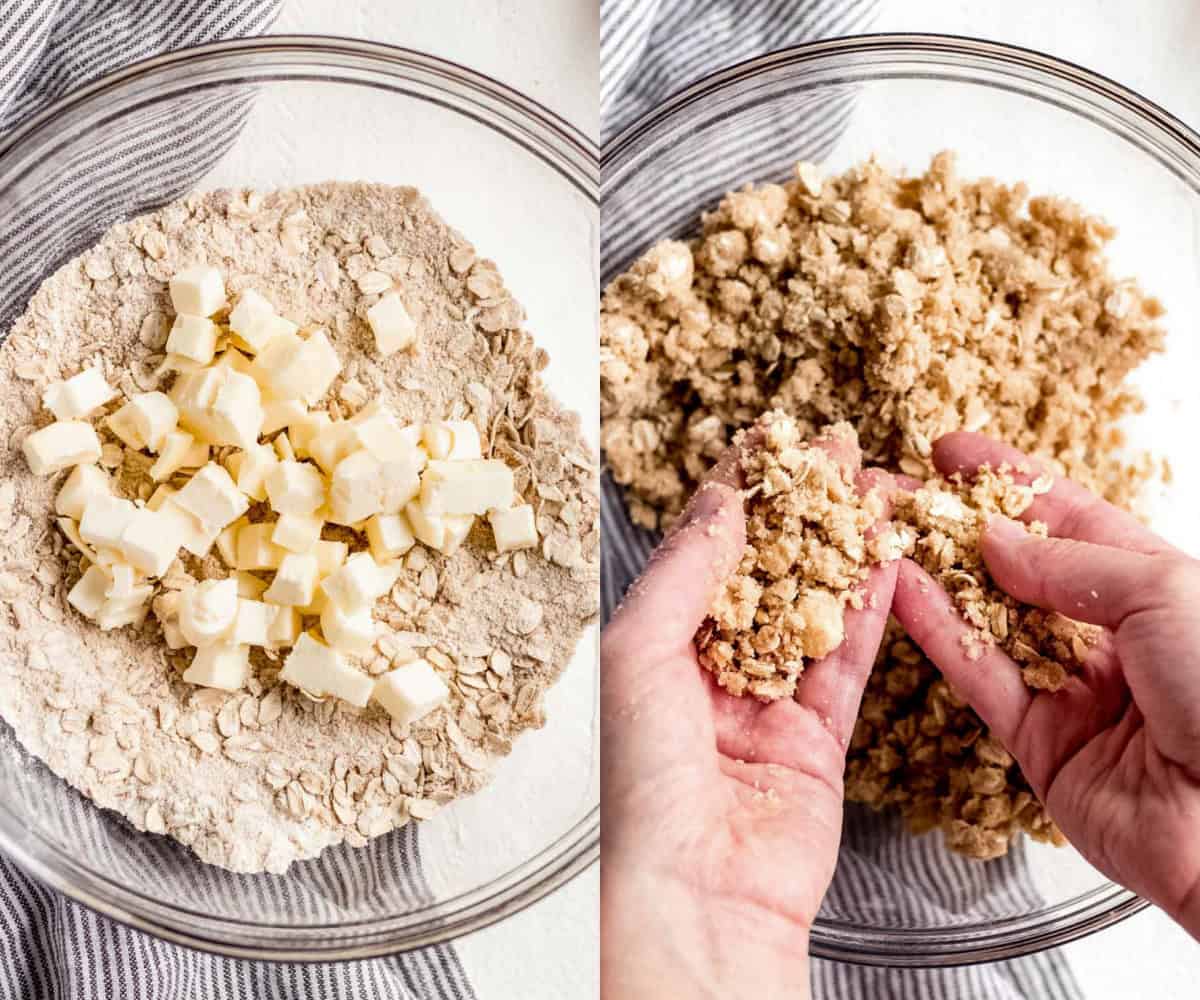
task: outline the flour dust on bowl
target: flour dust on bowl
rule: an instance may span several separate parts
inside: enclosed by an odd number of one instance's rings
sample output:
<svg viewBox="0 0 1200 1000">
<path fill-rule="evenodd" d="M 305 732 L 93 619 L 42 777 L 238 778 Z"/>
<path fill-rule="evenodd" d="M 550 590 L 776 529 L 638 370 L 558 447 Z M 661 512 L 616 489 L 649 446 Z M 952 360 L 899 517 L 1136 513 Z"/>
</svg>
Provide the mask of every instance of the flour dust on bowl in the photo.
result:
<svg viewBox="0 0 1200 1000">
<path fill-rule="evenodd" d="M 213 45 L 147 61 L 69 96 L 7 138 L 0 156 L 6 343 L 1 351 L 11 446 L 0 505 L 11 545 L 2 594 L 16 627 L 5 635 L 0 847 L 40 880 L 99 911 L 168 939 L 224 954 L 289 960 L 369 957 L 452 939 L 538 900 L 595 860 L 598 842 L 596 422 L 594 327 L 597 155 L 585 138 L 531 101 L 472 71 L 414 52 L 343 40 L 284 38 Z"/>
<path fill-rule="evenodd" d="M 1013 439 L 1114 498 L 1135 504 L 1162 535 L 1194 555 L 1200 548 L 1193 517 L 1200 477 L 1180 431 L 1198 418 L 1194 379 L 1200 348 L 1189 326 L 1200 305 L 1194 235 L 1200 185 L 1200 139 L 1171 116 L 1119 85 L 1037 53 L 966 39 L 929 36 L 874 36 L 817 43 L 765 56 L 714 75 L 672 98 L 614 139 L 604 150 L 601 379 L 606 508 L 612 510 L 602 587 L 607 608 L 661 527 L 733 429 L 778 406 L 805 422 L 854 424 L 867 459 L 928 479 L 928 441 L 963 426 Z M 1146 904 L 1099 874 L 1059 838 L 1011 763 L 904 639 L 892 637 L 868 693 L 847 777 L 849 804 L 837 874 L 811 937 L 815 955 L 869 964 L 939 966 L 1011 958 L 1078 938 L 1134 913 Z M 1005 348 L 981 366 L 990 324 L 998 323 L 1024 344 L 1024 354 Z M 1039 643 L 1085 651 L 1088 635 L 1052 636 L 1054 622 L 1034 635 Z M 951 762 L 934 774 L 908 749 L 921 743 Z M 1035 294 L 990 301 L 1019 272 Z M 908 518 L 920 541 L 941 513 L 930 508 Z M 1054 687 L 1062 678 L 1039 660 L 1026 682 Z M 1040 248 L 1070 245 L 1079 255 L 1035 263 Z M 999 366 L 1012 373 L 1011 396 L 986 381 Z M 973 612 L 986 624 L 997 596 L 983 591 Z M 765 694 L 787 689 L 793 677 L 757 682 Z M 693 302 L 672 320 L 656 302 Z M 728 331 L 744 335 L 727 365 Z M 944 564 L 951 576 L 971 575 L 952 557 Z M 1142 398 L 1142 409 L 1121 399 L 1126 387 Z M 901 264 L 884 264 L 898 245 L 907 255 Z M 844 330 L 866 331 L 858 344 L 844 342 Z M 969 216 L 951 221 L 952 206 L 970 206 Z M 997 642 L 1022 643 L 997 625 Z M 635 263 L 664 238 L 676 242 Z M 1006 265 L 987 271 L 1001 245 Z"/>
</svg>

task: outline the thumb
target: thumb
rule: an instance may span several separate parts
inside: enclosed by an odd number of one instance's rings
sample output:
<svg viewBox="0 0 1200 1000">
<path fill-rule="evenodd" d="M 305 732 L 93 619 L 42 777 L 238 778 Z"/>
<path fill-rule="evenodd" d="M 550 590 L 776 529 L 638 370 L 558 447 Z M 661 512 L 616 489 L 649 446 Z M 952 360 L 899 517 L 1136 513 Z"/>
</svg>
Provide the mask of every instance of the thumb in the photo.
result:
<svg viewBox="0 0 1200 1000">
<path fill-rule="evenodd" d="M 998 516 L 989 520 L 982 538 L 982 553 L 992 578 L 1006 593 L 1022 602 L 1053 610 L 1073 619 L 1112 628 L 1145 605 L 1159 571 L 1154 556 L 1065 538 L 1044 538 L 1030 533 L 1017 522 Z"/>
<path fill-rule="evenodd" d="M 740 492 L 724 482 L 710 479 L 695 493 L 683 514 L 651 557 L 641 577 L 633 584 L 605 632 L 605 644 L 614 656 L 635 649 L 644 655 L 652 650 L 664 655 L 685 652 L 720 588 L 738 564 L 746 541 L 743 503 Z"/>
</svg>

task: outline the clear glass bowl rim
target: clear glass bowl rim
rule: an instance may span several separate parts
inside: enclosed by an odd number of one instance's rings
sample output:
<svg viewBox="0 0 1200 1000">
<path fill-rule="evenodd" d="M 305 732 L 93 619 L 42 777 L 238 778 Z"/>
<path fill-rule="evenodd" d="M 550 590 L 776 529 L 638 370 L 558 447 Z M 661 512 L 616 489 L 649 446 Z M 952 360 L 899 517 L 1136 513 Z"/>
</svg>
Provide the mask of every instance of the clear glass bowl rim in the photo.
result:
<svg viewBox="0 0 1200 1000">
<path fill-rule="evenodd" d="M 498 132 L 550 167 L 599 210 L 599 154 L 597 144 L 574 125 L 508 85 L 455 62 L 411 49 L 334 36 L 264 36 L 195 46 L 133 63 L 63 96 L 0 140 L 0 197 L 62 144 L 116 120 L 132 106 L 206 88 L 286 81 L 324 82 L 376 87 L 434 103 Z M 600 803 L 537 854 L 484 885 L 397 917 L 322 924 L 278 924 L 223 918 L 160 902 L 98 873 L 60 847 L 43 841 L 32 842 L 18 815 L 0 797 L 0 849 L 24 871 L 68 897 L 108 917 L 162 939 L 228 957 L 272 961 L 347 961 L 387 955 L 442 943 L 483 928 L 526 908 L 571 880 L 599 859 Z"/>
<path fill-rule="evenodd" d="M 1028 48 L 961 36 L 913 33 L 860 35 L 806 43 L 752 58 L 711 74 L 666 99 L 601 146 L 601 199 L 603 204 L 667 143 L 727 114 L 737 114 L 748 102 L 768 100 L 770 86 L 785 79 L 789 93 L 835 84 L 918 78 L 996 87 L 1061 108 L 1124 138 L 1200 195 L 1200 135 L 1163 108 L 1127 87 L 1075 64 Z M 859 964 L 918 968 L 947 967 L 1012 959 L 1071 942 L 1128 918 L 1151 904 L 1111 881 L 1034 914 L 948 928 L 888 929 L 818 917 L 810 934 L 810 952 L 817 957 Z M 629 261 L 606 261 L 602 266 L 605 284 Z"/>
</svg>

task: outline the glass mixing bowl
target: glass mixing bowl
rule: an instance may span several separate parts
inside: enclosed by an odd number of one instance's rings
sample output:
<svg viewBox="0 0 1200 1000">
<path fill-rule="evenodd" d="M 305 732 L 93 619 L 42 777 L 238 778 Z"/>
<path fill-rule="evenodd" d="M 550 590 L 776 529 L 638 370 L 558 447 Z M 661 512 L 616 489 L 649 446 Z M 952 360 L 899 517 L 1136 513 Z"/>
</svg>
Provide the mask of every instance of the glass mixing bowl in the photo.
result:
<svg viewBox="0 0 1200 1000">
<path fill-rule="evenodd" d="M 890 168 L 922 171 L 936 151 L 956 149 L 962 175 L 1027 181 L 1032 192 L 1066 195 L 1117 225 L 1120 234 L 1109 249 L 1115 274 L 1135 277 L 1167 307 L 1168 349 L 1135 373 L 1149 405 L 1126 425 L 1131 447 L 1147 446 L 1174 460 L 1174 483 L 1148 491 L 1146 507 L 1154 527 L 1193 554 L 1200 552 L 1200 531 L 1193 513 L 1200 504 L 1200 464 L 1190 460 L 1187 432 L 1200 424 L 1200 396 L 1194 389 L 1200 346 L 1191 324 L 1199 311 L 1200 137 L 1153 103 L 1094 73 L 1031 51 L 956 37 L 880 35 L 819 42 L 767 55 L 711 75 L 648 113 L 605 146 L 602 158 L 602 276 L 605 284 L 658 238 L 685 235 L 724 192 L 751 181 L 781 179 L 799 157 L 818 161 L 833 173 L 875 154 Z M 949 854 L 935 834 L 912 840 L 892 818 L 852 806 L 848 811 L 839 870 L 811 937 L 814 955 L 859 963 L 928 967 L 1007 959 L 1064 943 L 1112 924 L 1148 905 L 1092 869 L 1076 852 L 1021 840 L 1008 857 L 981 865 Z M 606 560 L 605 602 L 613 595 L 612 560 Z"/>
<path fill-rule="evenodd" d="M 558 398 L 582 414 L 588 439 L 598 443 L 598 383 L 595 341 L 598 228 L 598 154 L 593 142 L 544 108 L 498 82 L 445 60 L 386 46 L 342 39 L 277 37 L 216 44 L 163 56 L 117 72 L 65 98 L 0 143 L 0 282 L 10 281 L 17 264 L 40 280 L 110 227 L 194 186 L 271 188 L 334 179 L 413 184 L 499 268 L 528 313 L 528 328 L 552 357 L 545 377 Z M 520 738 L 488 787 L 424 822 L 373 841 L 361 850 L 339 847 L 280 876 L 238 876 L 201 863 L 175 842 L 138 833 L 116 815 L 94 808 L 21 749 L 5 726 L 0 734 L 0 849 L 36 878 L 104 914 L 170 940 L 220 953 L 252 958 L 323 960 L 366 957 L 441 942 L 487 925 L 540 899 L 591 864 L 599 854 L 598 631 L 592 628 L 547 700 L 547 727 Z M 195 177 L 164 174 L 160 164 L 190 136 L 187 124 L 223 122 Z M 418 839 L 421 875 L 398 869 L 400 838 Z M 5 331 L 32 288 L 0 307 L 0 330 Z"/>
</svg>

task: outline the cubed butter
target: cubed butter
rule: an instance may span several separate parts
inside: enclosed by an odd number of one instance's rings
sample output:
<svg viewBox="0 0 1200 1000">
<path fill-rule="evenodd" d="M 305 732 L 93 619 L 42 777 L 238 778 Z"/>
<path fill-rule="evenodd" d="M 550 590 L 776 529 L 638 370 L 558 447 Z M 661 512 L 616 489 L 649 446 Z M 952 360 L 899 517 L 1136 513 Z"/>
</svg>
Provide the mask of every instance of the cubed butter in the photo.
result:
<svg viewBox="0 0 1200 1000">
<path fill-rule="evenodd" d="M 402 726 L 408 726 L 420 720 L 447 702 L 449 695 L 449 689 L 429 663 L 421 658 L 386 673 L 375 682 L 372 697 Z"/>
<path fill-rule="evenodd" d="M 266 478 L 278 464 L 278 460 L 270 445 L 256 444 L 242 451 L 236 452 L 225 463 L 233 476 L 238 490 L 256 502 L 266 501 L 268 496 L 266 486 Z"/>
<path fill-rule="evenodd" d="M 315 438 L 332 426 L 333 422 L 328 413 L 321 411 L 312 412 L 306 411 L 303 415 L 288 425 L 288 434 L 293 448 L 297 455 L 303 458 L 312 457 L 311 445 Z"/>
<path fill-rule="evenodd" d="M 388 592 L 398 577 L 398 568 L 391 565 L 380 565 L 368 552 L 358 552 L 348 557 L 345 563 L 322 581 L 321 587 L 325 594 L 345 610 L 351 611 L 364 607 L 370 607 L 377 598 Z"/>
<path fill-rule="evenodd" d="M 56 513 L 78 520 L 82 518 L 88 499 L 94 496 L 106 496 L 111 495 L 112 484 L 108 474 L 96 465 L 79 465 L 74 468 L 57 495 L 55 505 Z"/>
<path fill-rule="evenodd" d="M 229 316 L 229 326 L 233 333 L 255 354 L 261 351 L 276 334 L 273 321 L 276 315 L 273 305 L 258 292 L 251 288 L 241 293 Z"/>
<path fill-rule="evenodd" d="M 305 339 L 293 336 L 280 336 L 273 339 L 256 360 L 254 374 L 261 384 L 269 387 L 271 395 L 278 399 L 300 399 L 310 406 L 316 403 L 325 393 L 340 372 L 341 362 L 325 331 L 318 328 Z"/>
<path fill-rule="evenodd" d="M 351 666 L 341 654 L 305 633 L 299 636 L 292 651 L 285 660 L 283 669 L 279 675 L 281 679 L 317 697 L 333 695 L 359 707 L 366 707 L 374 685 L 369 676 Z"/>
<path fill-rule="evenodd" d="M 94 495 L 87 501 L 80 523 L 80 533 L 82 538 L 92 546 L 119 551 L 125 530 L 138 510 L 131 501 L 109 495 Z"/>
<path fill-rule="evenodd" d="M 366 524 L 366 532 L 372 555 L 379 562 L 386 562 L 406 553 L 415 544 L 415 537 L 403 513 L 395 514 L 378 514 L 371 517 Z"/>
<path fill-rule="evenodd" d="M 272 468 L 266 478 L 265 484 L 271 507 L 279 513 L 311 514 L 324 505 L 326 496 L 325 481 L 319 470 L 313 465 L 296 461 L 283 461 Z"/>
<path fill-rule="evenodd" d="M 287 552 L 270 541 L 274 531 L 275 523 L 258 523 L 244 526 L 239 530 L 237 538 L 237 570 L 244 571 L 272 570 L 278 568 Z"/>
<path fill-rule="evenodd" d="M 156 460 L 150 468 L 149 473 L 153 481 L 162 482 L 170 478 L 183 467 L 195 442 L 194 437 L 188 431 L 176 429 L 168 432 L 163 440 Z"/>
<path fill-rule="evenodd" d="M 287 553 L 281 561 L 271 585 L 263 596 L 264 601 L 272 604 L 302 607 L 311 603 L 318 579 L 318 565 L 316 557 L 310 554 Z"/>
<path fill-rule="evenodd" d="M 239 598 L 236 617 L 230 640 L 233 644 L 267 647 L 271 646 L 270 629 L 277 611 L 277 607 L 257 600 Z"/>
<path fill-rule="evenodd" d="M 511 506 L 514 493 L 513 471 L 501 460 L 479 460 L 461 461 L 431 460 L 425 469 L 421 481 L 420 507 L 431 515 L 450 515 L 483 514 L 492 509 L 507 509 Z"/>
<path fill-rule="evenodd" d="M 128 446 L 137 450 L 146 448 L 157 453 L 168 434 L 174 430 L 178 421 L 178 411 L 174 403 L 165 393 L 155 391 L 136 394 L 110 418 L 109 425 Z"/>
<path fill-rule="evenodd" d="M 116 397 L 117 393 L 107 382 L 98 368 L 93 367 L 85 369 L 69 379 L 51 384 L 43 394 L 43 405 L 52 411 L 58 421 L 69 421 L 83 418 Z"/>
<path fill-rule="evenodd" d="M 263 421 L 263 413 L 259 388 L 253 377 L 234 370 L 227 370 L 208 413 L 209 441 L 217 445 L 231 445 L 245 450 L 257 444 Z"/>
<path fill-rule="evenodd" d="M 203 365 L 209 365 L 214 359 L 218 333 L 216 325 L 208 318 L 192 315 L 180 314 L 175 317 L 166 345 L 166 353 Z"/>
<path fill-rule="evenodd" d="M 218 643 L 232 630 L 237 616 L 239 599 L 236 579 L 229 578 L 221 580 L 206 580 L 183 592 L 180 597 L 178 613 L 180 629 L 189 643 L 198 647 L 202 647 Z"/>
<path fill-rule="evenodd" d="M 272 648 L 287 647 L 293 646 L 301 634 L 301 617 L 297 609 L 289 606 L 276 606 L 276 613 L 269 630 L 269 638 Z"/>
<path fill-rule="evenodd" d="M 181 426 L 192 433 L 198 440 L 206 442 L 211 441 L 212 425 L 210 418 L 210 408 L 215 400 L 227 372 L 219 368 L 205 368 L 197 371 L 180 373 L 170 391 L 170 397 L 177 407 Z"/>
<path fill-rule="evenodd" d="M 182 676 L 183 681 L 196 685 L 228 691 L 236 691 L 244 687 L 249 676 L 249 647 L 245 645 L 210 645 L 197 649 L 191 664 Z"/>
<path fill-rule="evenodd" d="M 175 499 L 178 494 L 171 494 L 160 504 L 159 509 L 170 524 L 170 529 L 180 540 L 181 546 L 193 555 L 202 558 L 208 556 L 222 529 L 221 525 L 210 525 L 178 505 Z"/>
<path fill-rule="evenodd" d="M 235 569 L 237 564 L 237 535 L 241 528 L 250 522 L 244 516 L 221 530 L 216 539 L 216 545 L 219 556 L 228 568 Z"/>
<path fill-rule="evenodd" d="M 453 420 L 427 424 L 422 428 L 422 442 L 426 451 L 431 459 L 463 461 L 481 459 L 481 441 L 478 430 L 473 422 L 466 420 Z"/>
<path fill-rule="evenodd" d="M 100 565 L 90 565 L 67 595 L 67 602 L 88 619 L 95 620 L 106 601 L 111 579 L 109 573 Z"/>
<path fill-rule="evenodd" d="M 27 436 L 22 443 L 22 449 L 30 469 L 36 475 L 51 475 L 70 467 L 85 464 L 92 464 L 98 461 L 101 453 L 100 441 L 92 425 L 83 421 L 57 421 Z"/>
<path fill-rule="evenodd" d="M 239 571 L 234 574 L 237 582 L 239 597 L 251 600 L 259 600 L 268 587 L 268 583 L 250 572 Z"/>
<path fill-rule="evenodd" d="M 184 540 L 177 530 L 168 513 L 141 508 L 134 513 L 122 536 L 120 550 L 129 563 L 145 574 L 154 577 L 161 577 L 175 558 Z"/>
<path fill-rule="evenodd" d="M 195 265 L 177 273 L 169 282 L 170 297 L 177 313 L 193 316 L 208 317 L 220 310 L 225 303 L 225 292 L 223 278 L 216 268 L 205 265 Z"/>
<path fill-rule="evenodd" d="M 319 574 L 322 579 L 334 572 L 344 564 L 349 553 L 349 548 L 346 542 L 322 539 L 316 543 L 311 551 L 317 557 Z"/>
<path fill-rule="evenodd" d="M 325 428 L 318 428 L 308 442 L 307 448 L 310 455 L 327 475 L 331 475 L 342 460 L 360 449 L 354 426 L 348 422 L 335 422 Z"/>
<path fill-rule="evenodd" d="M 280 461 L 289 461 L 293 462 L 297 461 L 297 456 L 286 431 L 276 436 L 272 443 L 275 453 Z"/>
<path fill-rule="evenodd" d="M 411 503 L 406 506 L 404 513 L 416 538 L 424 544 L 447 555 L 453 555 L 468 536 L 475 520 L 474 515 L 429 515 L 418 503 Z"/>
<path fill-rule="evenodd" d="M 116 563 L 107 568 L 111 577 L 110 585 L 106 595 L 106 600 L 115 601 L 132 599 L 135 595 L 135 590 L 141 582 L 139 571 L 132 565 L 128 563 Z"/>
<path fill-rule="evenodd" d="M 249 507 L 249 502 L 244 494 L 239 490 L 226 469 L 214 462 L 209 462 L 192 477 L 173 499 L 177 504 L 217 532 L 243 515 Z"/>
<path fill-rule="evenodd" d="M 294 553 L 309 553 L 320 537 L 323 522 L 320 517 L 310 514 L 282 514 L 276 523 L 272 538 L 275 544 Z"/>
<path fill-rule="evenodd" d="M 273 434 L 282 429 L 291 427 L 307 418 L 308 411 L 304 403 L 297 399 L 287 399 L 283 400 L 268 400 L 263 403 L 263 411 L 264 415 L 260 435 L 267 436 Z"/>
<path fill-rule="evenodd" d="M 488 519 L 492 527 L 497 551 L 502 553 L 535 546 L 538 540 L 533 509 L 531 505 L 525 504 L 506 510 L 494 509 L 488 513 Z"/>
<path fill-rule="evenodd" d="M 95 549 L 83 540 L 78 530 L 78 523 L 69 517 L 57 517 L 56 521 L 60 529 L 73 546 L 86 557 L 88 561 L 94 563 L 98 561 L 98 554 Z"/>
<path fill-rule="evenodd" d="M 409 347 L 415 343 L 417 334 L 416 325 L 404 303 L 397 292 L 389 292 L 367 311 L 367 320 L 374 334 L 376 345 L 380 353 L 386 356 Z"/>
<path fill-rule="evenodd" d="M 376 626 L 369 607 L 362 607 L 347 611 L 334 601 L 328 600 L 320 614 L 321 628 L 327 642 L 334 648 L 350 654 L 363 654 L 374 644 L 377 635 Z"/>
</svg>

